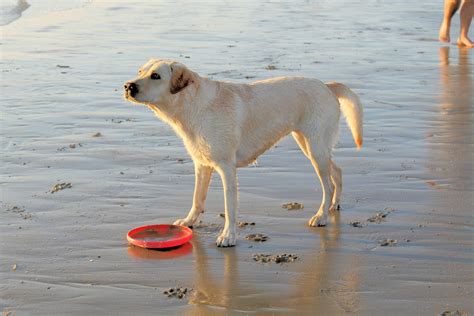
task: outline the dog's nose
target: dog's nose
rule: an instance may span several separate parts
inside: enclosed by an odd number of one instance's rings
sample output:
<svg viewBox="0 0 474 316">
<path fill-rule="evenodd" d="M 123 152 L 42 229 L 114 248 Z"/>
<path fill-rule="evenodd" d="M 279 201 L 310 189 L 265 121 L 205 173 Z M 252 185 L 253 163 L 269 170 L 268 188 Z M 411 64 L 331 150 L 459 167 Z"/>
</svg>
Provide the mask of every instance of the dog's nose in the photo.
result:
<svg viewBox="0 0 474 316">
<path fill-rule="evenodd" d="M 125 91 L 127 92 L 133 97 L 139 92 L 138 87 L 135 83 L 131 82 L 127 82 L 124 86 Z"/>
</svg>

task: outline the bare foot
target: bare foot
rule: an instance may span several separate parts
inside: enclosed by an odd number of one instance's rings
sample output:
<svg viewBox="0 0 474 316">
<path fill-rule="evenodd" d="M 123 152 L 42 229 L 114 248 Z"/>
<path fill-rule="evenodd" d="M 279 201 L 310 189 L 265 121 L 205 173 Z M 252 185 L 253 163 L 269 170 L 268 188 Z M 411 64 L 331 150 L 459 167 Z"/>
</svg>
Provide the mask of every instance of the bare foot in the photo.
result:
<svg viewBox="0 0 474 316">
<path fill-rule="evenodd" d="M 450 42 L 450 31 L 448 23 L 447 23 L 443 21 L 443 22 L 440 28 L 439 35 L 439 40 L 443 42 Z"/>
<path fill-rule="evenodd" d="M 457 42 L 458 46 L 462 46 L 472 48 L 474 47 L 474 44 L 468 37 L 462 36 L 458 38 Z"/>
</svg>

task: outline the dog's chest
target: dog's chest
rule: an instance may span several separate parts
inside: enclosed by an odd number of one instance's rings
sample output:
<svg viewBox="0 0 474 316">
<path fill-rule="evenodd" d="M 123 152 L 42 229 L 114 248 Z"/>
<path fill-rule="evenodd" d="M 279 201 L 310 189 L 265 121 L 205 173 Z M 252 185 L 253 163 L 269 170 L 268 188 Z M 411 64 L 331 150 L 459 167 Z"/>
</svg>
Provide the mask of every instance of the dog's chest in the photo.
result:
<svg viewBox="0 0 474 316">
<path fill-rule="evenodd" d="M 197 161 L 205 165 L 211 165 L 213 160 L 211 152 L 210 147 L 206 140 L 200 137 L 195 137 L 191 138 L 187 137 L 184 137 L 183 140 L 188 153 L 192 156 L 193 160 Z"/>
<path fill-rule="evenodd" d="M 184 144 L 187 151 L 193 159 L 193 160 L 205 165 L 210 165 L 212 160 L 210 151 L 211 147 L 205 137 L 197 130 L 192 129 L 187 126 L 187 128 L 182 124 L 178 124 L 178 122 L 170 122 L 170 124 L 178 136 L 182 139 Z"/>
</svg>

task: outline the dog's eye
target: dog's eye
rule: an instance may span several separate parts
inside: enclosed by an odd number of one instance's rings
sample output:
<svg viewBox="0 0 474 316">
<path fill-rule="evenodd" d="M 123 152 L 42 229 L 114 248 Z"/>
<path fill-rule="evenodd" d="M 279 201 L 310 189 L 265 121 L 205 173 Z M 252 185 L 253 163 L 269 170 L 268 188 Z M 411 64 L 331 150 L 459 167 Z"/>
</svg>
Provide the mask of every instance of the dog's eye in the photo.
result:
<svg viewBox="0 0 474 316">
<path fill-rule="evenodd" d="M 156 73 L 152 73 L 150 77 L 152 80 L 156 80 L 161 79 L 160 75 Z"/>
</svg>

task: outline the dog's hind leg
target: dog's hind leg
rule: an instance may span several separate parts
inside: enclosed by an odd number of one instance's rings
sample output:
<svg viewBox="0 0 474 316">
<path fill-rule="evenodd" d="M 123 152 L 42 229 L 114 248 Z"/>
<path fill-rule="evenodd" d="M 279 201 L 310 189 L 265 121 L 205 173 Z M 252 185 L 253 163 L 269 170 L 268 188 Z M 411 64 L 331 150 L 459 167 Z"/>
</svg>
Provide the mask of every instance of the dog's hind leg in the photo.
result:
<svg viewBox="0 0 474 316">
<path fill-rule="evenodd" d="M 330 211 L 334 211 L 339 210 L 340 197 L 342 192 L 342 172 L 340 168 L 331 160 L 331 181 L 333 185 L 333 194 L 330 207 L 329 209 Z"/>
<path fill-rule="evenodd" d="M 320 226 L 326 226 L 328 213 L 333 191 L 333 183 L 331 183 L 331 167 L 332 163 L 330 156 L 331 148 L 329 143 L 321 140 L 318 141 L 318 137 L 309 137 L 305 135 L 304 137 L 306 142 L 309 158 L 320 180 L 323 193 L 321 205 L 317 213 L 309 220 L 308 224 L 313 227 Z"/>
<path fill-rule="evenodd" d="M 212 174 L 213 168 L 199 164 L 200 163 L 195 162 L 195 186 L 193 200 L 193 205 L 186 218 L 182 219 L 179 219 L 174 222 L 175 225 L 191 226 L 197 221 L 199 217 L 204 211 L 205 206 L 205 202 L 207 195 L 208 189 Z"/>
<path fill-rule="evenodd" d="M 309 149 L 307 146 L 306 141 L 304 136 L 301 132 L 297 131 L 293 131 L 292 134 L 293 137 L 297 143 L 304 154 L 310 160 Z"/>
<path fill-rule="evenodd" d="M 333 192 L 329 209 L 331 211 L 339 209 L 340 196 L 342 191 L 342 173 L 340 168 L 331 160 L 331 191 Z M 301 132 L 297 131 L 293 131 L 292 135 L 300 148 L 307 158 L 311 160 L 312 158 L 309 152 L 309 148 L 307 144 L 304 136 Z"/>
</svg>

